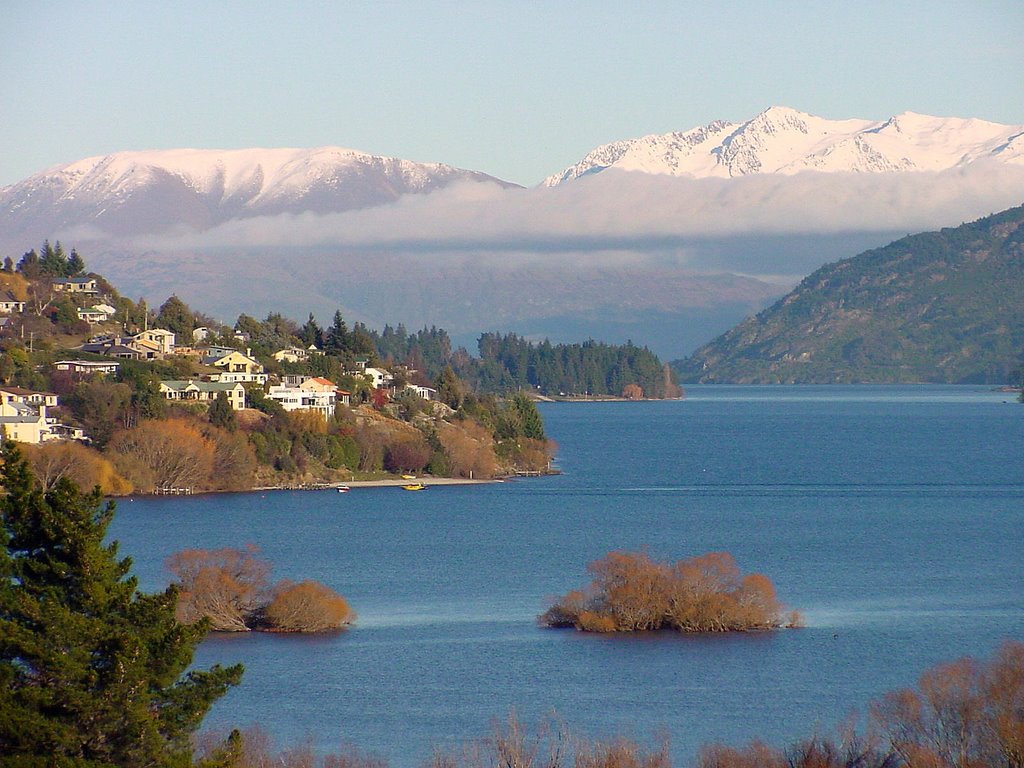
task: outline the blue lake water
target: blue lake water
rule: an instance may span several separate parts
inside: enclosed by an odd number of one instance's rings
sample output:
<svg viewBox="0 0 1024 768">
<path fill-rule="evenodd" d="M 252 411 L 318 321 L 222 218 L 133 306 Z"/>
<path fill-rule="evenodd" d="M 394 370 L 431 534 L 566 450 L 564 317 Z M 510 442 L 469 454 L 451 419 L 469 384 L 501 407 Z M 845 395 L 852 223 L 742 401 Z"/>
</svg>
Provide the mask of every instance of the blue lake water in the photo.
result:
<svg viewBox="0 0 1024 768">
<path fill-rule="evenodd" d="M 355 489 L 351 493 L 281 492 L 122 501 L 112 529 L 147 590 L 167 584 L 163 560 L 176 550 L 257 544 L 279 578 L 316 578 L 345 595 L 360 616 L 353 630 L 332 636 L 214 635 L 199 648 L 197 664 L 244 662 L 244 682 L 215 706 L 206 724 L 218 728 L 259 724 L 283 746 L 308 740 L 325 752 L 347 742 L 388 759 L 395 768 L 420 765 L 435 748 L 481 737 L 513 708 L 528 724 L 554 711 L 576 732 L 590 736 L 628 735 L 643 741 L 667 732 L 677 764 L 687 764 L 705 741 L 742 742 L 756 736 L 777 744 L 829 728 L 889 689 L 912 684 L 928 665 L 967 654 L 988 656 L 1005 638 L 1024 640 L 1024 406 L 983 387 L 691 387 L 684 402 L 542 404 L 548 434 L 558 442 L 560 476 L 483 486 L 439 487 L 415 494 L 395 489 Z M 539 628 L 534 621 L 551 597 L 586 583 L 585 564 L 612 550 L 645 548 L 656 557 L 673 560 L 712 551 L 731 551 L 742 569 L 768 574 L 785 603 L 804 611 L 807 628 L 766 634 L 718 636 L 598 636 Z"/>
</svg>

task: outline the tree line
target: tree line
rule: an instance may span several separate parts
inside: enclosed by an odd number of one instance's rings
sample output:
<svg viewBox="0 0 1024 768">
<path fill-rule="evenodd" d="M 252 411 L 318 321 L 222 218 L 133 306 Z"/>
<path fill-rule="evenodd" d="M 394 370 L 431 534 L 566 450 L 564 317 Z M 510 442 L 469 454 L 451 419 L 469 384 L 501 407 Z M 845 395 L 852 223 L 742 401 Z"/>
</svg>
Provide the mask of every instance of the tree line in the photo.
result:
<svg viewBox="0 0 1024 768">
<path fill-rule="evenodd" d="M 633 344 L 615 345 L 590 340 L 572 344 L 553 344 L 547 340 L 535 343 L 513 334 L 484 333 L 479 339 L 479 358 L 459 372 L 481 390 L 489 391 L 532 390 L 547 395 L 629 396 L 631 391 L 638 397 L 662 398 L 679 396 L 681 392 L 670 369 L 651 350 Z"/>
</svg>

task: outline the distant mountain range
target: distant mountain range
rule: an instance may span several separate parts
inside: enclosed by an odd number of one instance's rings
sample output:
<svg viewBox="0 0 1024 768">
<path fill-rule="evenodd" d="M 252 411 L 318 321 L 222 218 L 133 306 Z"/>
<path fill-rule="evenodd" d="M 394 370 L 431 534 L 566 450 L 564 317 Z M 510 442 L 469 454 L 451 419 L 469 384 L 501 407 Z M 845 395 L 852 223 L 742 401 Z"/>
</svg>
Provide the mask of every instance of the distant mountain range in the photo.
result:
<svg viewBox="0 0 1024 768">
<path fill-rule="evenodd" d="M 822 267 L 802 281 L 798 287 L 769 308 L 742 323 L 674 365 L 684 381 L 711 383 L 863 383 L 882 382 L 1007 383 L 1024 364 L 1024 205 L 956 228 L 905 237 L 884 247 Z"/>
<path fill-rule="evenodd" d="M 411 327 L 440 323 L 462 342 L 483 330 L 512 331 L 534 338 L 648 343 L 664 358 L 680 357 L 774 300 L 815 266 L 888 241 L 901 232 L 966 219 L 1013 204 L 1024 172 L 1024 127 L 906 113 L 882 122 L 825 119 L 775 106 L 743 123 L 714 122 L 700 129 L 607 144 L 537 188 L 525 189 L 480 172 L 326 147 L 315 149 L 169 150 L 121 152 L 56 166 L 0 190 L 0 255 L 16 258 L 46 238 L 79 248 L 87 262 L 133 295 L 160 302 L 174 291 L 194 307 L 224 320 L 268 308 L 301 318 L 310 310 L 326 318 L 337 308 L 375 327 L 400 321 Z M 999 184 L 988 170 L 949 176 L 949 169 L 998 167 Z M 883 193 L 863 180 L 870 176 L 888 184 Z M 943 171 L 942 183 L 916 171 Z"/>
<path fill-rule="evenodd" d="M 609 169 L 698 178 L 727 178 L 759 173 L 791 175 L 804 171 L 881 173 L 915 171 L 938 171 L 965 166 L 983 159 L 1024 165 L 1024 126 L 999 124 L 976 119 L 930 117 L 909 112 L 878 122 L 860 119 L 829 120 L 785 107 L 772 107 L 743 123 L 719 121 L 689 130 L 619 141 L 597 147 L 576 164 L 542 182 L 549 187 Z"/>
<path fill-rule="evenodd" d="M 41 233 L 86 227 L 112 237 L 135 237 L 181 227 L 202 231 L 231 220 L 288 213 L 331 213 L 392 203 L 403 195 L 429 192 L 455 182 L 475 181 L 514 186 L 485 174 L 441 164 L 430 164 L 373 155 L 337 147 L 323 147 L 314 149 L 172 150 L 118 152 L 51 168 L 0 190 L 0 217 L 7 240 L 23 232 L 35 242 Z"/>
</svg>

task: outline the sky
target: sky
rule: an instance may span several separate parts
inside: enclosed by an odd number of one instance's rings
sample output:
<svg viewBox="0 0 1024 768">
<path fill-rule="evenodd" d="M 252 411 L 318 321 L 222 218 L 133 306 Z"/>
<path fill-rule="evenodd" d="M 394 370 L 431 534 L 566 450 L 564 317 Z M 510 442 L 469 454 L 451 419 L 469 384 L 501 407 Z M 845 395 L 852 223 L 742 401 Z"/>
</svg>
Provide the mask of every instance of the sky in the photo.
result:
<svg viewBox="0 0 1024 768">
<path fill-rule="evenodd" d="M 479 170 L 527 186 L 574 163 L 595 146 L 614 140 L 687 129 L 719 119 L 742 121 L 775 104 L 833 119 L 854 117 L 881 120 L 904 111 L 1024 124 L 1024 2 L 1020 0 L 803 0 L 708 2 L 567 3 L 511 2 L 279 2 L 5 0 L 0 18 L 0 186 L 14 183 L 45 168 L 95 155 L 131 149 L 342 146 L 378 154 Z"/>
</svg>

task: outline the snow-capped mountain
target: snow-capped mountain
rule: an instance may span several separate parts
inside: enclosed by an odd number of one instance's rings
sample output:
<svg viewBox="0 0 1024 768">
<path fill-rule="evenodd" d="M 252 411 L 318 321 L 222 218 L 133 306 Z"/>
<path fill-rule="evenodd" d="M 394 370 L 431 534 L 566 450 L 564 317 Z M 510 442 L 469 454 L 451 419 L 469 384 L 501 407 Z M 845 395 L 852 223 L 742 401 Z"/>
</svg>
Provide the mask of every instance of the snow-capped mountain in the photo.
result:
<svg viewBox="0 0 1024 768">
<path fill-rule="evenodd" d="M 1005 125 L 974 119 L 932 117 L 908 112 L 880 122 L 860 119 L 829 120 L 785 107 L 771 107 L 743 124 L 718 121 L 690 130 L 614 142 L 594 149 L 578 163 L 544 180 L 543 185 L 552 186 L 609 168 L 695 178 L 725 178 L 760 173 L 792 175 L 802 171 L 849 172 L 939 171 L 961 167 L 986 158 L 1024 166 L 1024 125 Z"/>
<path fill-rule="evenodd" d="M 111 236 L 161 232 L 173 226 L 183 225 L 202 230 L 231 219 L 283 213 L 330 213 L 392 202 L 403 194 L 427 192 L 457 181 L 486 181 L 512 186 L 485 174 L 441 164 L 428 164 L 377 156 L 335 146 L 312 149 L 170 150 L 117 152 L 51 168 L 0 190 L 0 219 L 10 235 L 23 231 L 56 232 L 66 228 L 89 226 Z"/>
</svg>

